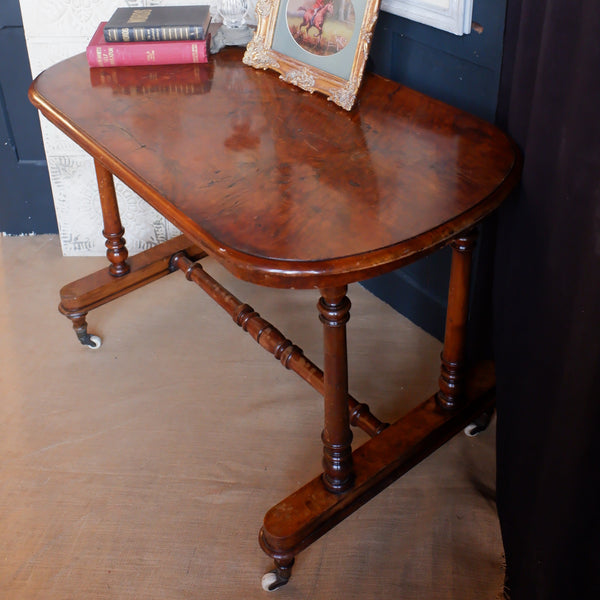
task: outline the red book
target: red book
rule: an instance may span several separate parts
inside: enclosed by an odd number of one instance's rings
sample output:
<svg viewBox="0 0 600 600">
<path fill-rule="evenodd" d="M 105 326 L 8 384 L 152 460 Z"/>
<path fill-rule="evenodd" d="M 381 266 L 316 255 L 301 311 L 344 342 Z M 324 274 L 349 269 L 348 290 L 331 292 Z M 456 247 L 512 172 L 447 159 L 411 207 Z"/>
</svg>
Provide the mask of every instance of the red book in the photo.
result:
<svg viewBox="0 0 600 600">
<path fill-rule="evenodd" d="M 107 42 L 104 38 L 104 28 L 105 22 L 101 22 L 87 47 L 86 53 L 89 67 L 131 66 L 177 64 L 202 63 L 208 62 L 210 43 L 210 34 L 203 40 L 170 41 L 148 42 Z"/>
</svg>

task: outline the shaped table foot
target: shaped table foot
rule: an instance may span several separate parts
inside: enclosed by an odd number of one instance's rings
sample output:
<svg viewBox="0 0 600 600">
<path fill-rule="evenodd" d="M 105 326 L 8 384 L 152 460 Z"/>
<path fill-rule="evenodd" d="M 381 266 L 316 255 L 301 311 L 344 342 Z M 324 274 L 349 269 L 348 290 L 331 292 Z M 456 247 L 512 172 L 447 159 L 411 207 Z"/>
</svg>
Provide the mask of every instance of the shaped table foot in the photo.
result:
<svg viewBox="0 0 600 600">
<path fill-rule="evenodd" d="M 102 344 L 102 339 L 98 336 L 93 334 L 89 334 L 87 329 L 88 325 L 86 319 L 87 313 L 63 313 L 73 322 L 73 329 L 80 343 L 88 348 L 96 350 L 100 348 Z"/>
</svg>

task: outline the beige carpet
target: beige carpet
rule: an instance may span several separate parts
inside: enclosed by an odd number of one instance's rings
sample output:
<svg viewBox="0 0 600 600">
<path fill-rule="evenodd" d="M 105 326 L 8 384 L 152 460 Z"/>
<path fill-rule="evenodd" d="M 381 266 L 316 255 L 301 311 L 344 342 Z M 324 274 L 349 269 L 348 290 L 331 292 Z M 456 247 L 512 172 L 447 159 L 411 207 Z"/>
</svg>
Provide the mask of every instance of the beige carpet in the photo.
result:
<svg viewBox="0 0 600 600">
<path fill-rule="evenodd" d="M 260 588 L 260 577 L 272 564 L 256 543 L 265 511 L 319 472 L 322 399 L 294 374 L 285 370 L 194 285 L 178 272 L 90 313 L 90 331 L 103 336 L 103 347 L 94 352 L 79 345 L 67 320 L 57 312 L 59 287 L 106 264 L 103 258 L 61 258 L 57 236 L 0 239 L 0 598 L 8 600 L 251 599 L 270 596 Z M 475 439 L 460 435 L 298 556 L 291 583 L 270 595 L 281 599 L 346 600 L 378 598 L 484 600 L 497 598 L 503 580 L 502 549 L 494 501 L 494 427 Z M 348 292 L 354 306 L 348 330 L 351 392 L 382 419 L 393 420 L 436 390 L 440 344 L 357 285 Z M 316 314 L 317 292 L 267 290 L 236 281 L 213 264 L 208 269 L 243 300 L 248 302 L 320 364 L 321 327 Z M 366 438 L 356 433 L 357 444 Z"/>
</svg>

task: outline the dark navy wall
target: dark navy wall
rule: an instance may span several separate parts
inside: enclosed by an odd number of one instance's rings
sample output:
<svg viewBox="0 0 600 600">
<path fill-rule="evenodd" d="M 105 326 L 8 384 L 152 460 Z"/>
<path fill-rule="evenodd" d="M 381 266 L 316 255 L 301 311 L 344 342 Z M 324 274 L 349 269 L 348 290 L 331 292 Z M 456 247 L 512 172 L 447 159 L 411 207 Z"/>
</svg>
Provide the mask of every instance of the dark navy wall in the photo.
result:
<svg viewBox="0 0 600 600">
<path fill-rule="evenodd" d="M 469 35 L 457 36 L 386 13 L 380 13 L 367 68 L 372 71 L 491 121 L 495 115 L 501 66 L 506 0 L 474 0 L 473 18 L 481 32 L 472 31 Z M 446 248 L 401 270 L 366 282 L 365 286 L 424 329 L 439 339 L 443 339 L 450 261 L 450 250 Z M 492 227 L 484 227 L 475 254 L 476 266 L 474 273 L 472 306 L 474 314 L 485 304 L 489 286 L 485 267 L 493 241 Z"/>
<path fill-rule="evenodd" d="M 25 233 L 53 233 L 57 231 L 57 226 L 37 112 L 27 99 L 27 92 L 31 79 L 31 75 L 18 0 L 1 0 L 0 7 L 0 233 L 18 234 Z"/>
</svg>

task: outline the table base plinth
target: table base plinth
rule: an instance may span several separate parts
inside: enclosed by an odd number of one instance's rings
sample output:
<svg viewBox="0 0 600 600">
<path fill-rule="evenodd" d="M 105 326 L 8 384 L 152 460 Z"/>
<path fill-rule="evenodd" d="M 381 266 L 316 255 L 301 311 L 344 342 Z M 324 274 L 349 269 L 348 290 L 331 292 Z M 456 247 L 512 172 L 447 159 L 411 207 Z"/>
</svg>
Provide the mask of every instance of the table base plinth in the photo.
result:
<svg viewBox="0 0 600 600">
<path fill-rule="evenodd" d="M 493 362 L 482 362 L 468 375 L 466 395 L 463 404 L 451 411 L 441 409 L 437 404 L 435 394 L 377 435 L 352 452 L 356 479 L 353 487 L 344 493 L 336 494 L 327 491 L 323 484 L 321 476 L 315 478 L 269 510 L 266 514 L 259 536 L 260 545 L 267 554 L 278 562 L 288 562 L 294 557 L 441 446 L 480 415 L 493 407 L 495 399 L 495 379 Z"/>
<path fill-rule="evenodd" d="M 112 276 L 107 267 L 68 284 L 63 287 L 60 292 L 61 303 L 59 308 L 61 313 L 67 316 L 72 313 L 88 311 L 98 307 L 166 275 L 173 272 L 170 262 L 171 256 L 180 251 L 184 251 L 195 259 L 202 258 L 206 254 L 191 243 L 183 236 L 179 236 L 127 259 L 131 270 L 123 276 Z"/>
</svg>

